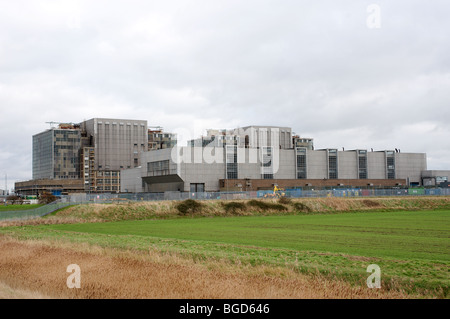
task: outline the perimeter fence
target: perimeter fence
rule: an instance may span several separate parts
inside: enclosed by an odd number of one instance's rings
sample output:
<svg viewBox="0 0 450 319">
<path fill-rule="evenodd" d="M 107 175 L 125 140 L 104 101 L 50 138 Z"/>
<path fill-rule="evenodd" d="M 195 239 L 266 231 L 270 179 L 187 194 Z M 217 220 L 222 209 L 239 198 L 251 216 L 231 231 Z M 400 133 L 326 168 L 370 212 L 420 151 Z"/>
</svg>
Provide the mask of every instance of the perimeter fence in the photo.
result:
<svg viewBox="0 0 450 319">
<path fill-rule="evenodd" d="M 175 192 L 153 193 L 123 193 L 115 194 L 111 193 L 99 194 L 76 194 L 64 196 L 54 202 L 34 209 L 14 210 L 10 210 L 0 211 L 0 221 L 8 220 L 31 219 L 45 216 L 57 210 L 71 205 L 101 203 L 115 203 L 143 201 L 182 200 L 188 199 L 211 200 L 221 200 L 254 199 L 269 197 L 273 196 L 274 192 L 270 190 L 257 190 L 259 191 L 237 192 Z M 401 196 L 450 196 L 450 188 L 409 188 L 387 189 L 381 189 L 339 188 L 341 189 L 321 190 L 288 189 L 281 191 L 285 197 L 296 198 L 353 197 L 378 197 Z"/>
</svg>

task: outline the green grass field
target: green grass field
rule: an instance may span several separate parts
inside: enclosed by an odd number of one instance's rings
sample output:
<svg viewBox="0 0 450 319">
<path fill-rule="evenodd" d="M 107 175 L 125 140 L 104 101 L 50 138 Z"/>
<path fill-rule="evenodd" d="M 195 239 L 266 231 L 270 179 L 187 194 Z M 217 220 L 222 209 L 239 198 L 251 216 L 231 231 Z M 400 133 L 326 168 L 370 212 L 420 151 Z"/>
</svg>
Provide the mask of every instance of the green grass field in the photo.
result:
<svg viewBox="0 0 450 319">
<path fill-rule="evenodd" d="M 247 265 L 268 265 L 293 269 L 300 272 L 313 274 L 318 272 L 327 276 L 343 278 L 353 283 L 363 285 L 368 276 L 366 269 L 369 264 L 377 264 L 381 268 L 383 286 L 389 289 L 399 289 L 411 292 L 427 291 L 430 296 L 447 297 L 450 280 L 450 210 L 429 210 L 423 211 L 371 212 L 316 215 L 253 216 L 201 218 L 187 218 L 72 224 L 62 224 L 0 228 L 0 233 L 13 234 L 22 238 L 63 239 L 73 242 L 86 242 L 100 246 L 144 250 L 152 249 L 165 253 L 175 253 L 201 261 L 210 258 Z"/>
<path fill-rule="evenodd" d="M 297 215 L 281 216 L 208 218 L 165 220 L 126 221 L 120 222 L 52 225 L 47 228 L 58 230 L 115 235 L 132 235 L 179 239 L 254 246 L 266 248 L 281 248 L 301 251 L 310 250 L 325 252 L 344 253 L 373 257 L 411 258 L 450 261 L 449 237 L 450 233 L 450 211 L 415 211 L 413 212 L 355 213 L 332 215 L 301 216 Z"/>
<path fill-rule="evenodd" d="M 6 205 L 0 205 L 0 212 L 6 211 L 10 211 L 27 210 L 34 209 L 39 207 L 43 205 L 41 204 L 22 204 L 24 205 L 17 204 L 13 204 L 15 205 L 10 205 L 4 206 Z"/>
</svg>

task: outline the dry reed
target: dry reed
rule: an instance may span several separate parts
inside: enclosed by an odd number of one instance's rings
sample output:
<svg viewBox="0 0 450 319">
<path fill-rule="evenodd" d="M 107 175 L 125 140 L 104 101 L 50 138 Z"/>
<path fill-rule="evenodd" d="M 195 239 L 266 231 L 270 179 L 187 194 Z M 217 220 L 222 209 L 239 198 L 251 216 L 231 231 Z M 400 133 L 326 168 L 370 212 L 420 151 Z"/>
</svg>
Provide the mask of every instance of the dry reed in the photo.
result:
<svg viewBox="0 0 450 319">
<path fill-rule="evenodd" d="M 166 255 L 151 250 L 146 254 L 127 251 L 120 251 L 85 245 L 72 246 L 68 243 L 58 244 L 40 241 L 20 241 L 3 236 L 0 240 L 0 280 L 3 284 L 0 290 L 16 290 L 12 293 L 0 292 L 0 296 L 10 296 L 25 291 L 23 298 L 46 298 L 90 298 L 94 299 L 113 298 L 123 299 L 132 298 L 166 299 L 179 298 L 211 298 L 232 299 L 236 298 L 293 299 L 312 298 L 316 299 L 331 298 L 409 298 L 402 293 L 362 287 L 354 287 L 340 280 L 332 280 L 317 276 L 312 277 L 297 273 L 288 269 L 263 266 L 257 267 L 244 267 L 213 261 L 198 264 L 178 256 Z M 78 264 L 81 269 L 81 289 L 67 288 L 66 281 L 69 275 L 66 271 L 68 264 Z"/>
</svg>

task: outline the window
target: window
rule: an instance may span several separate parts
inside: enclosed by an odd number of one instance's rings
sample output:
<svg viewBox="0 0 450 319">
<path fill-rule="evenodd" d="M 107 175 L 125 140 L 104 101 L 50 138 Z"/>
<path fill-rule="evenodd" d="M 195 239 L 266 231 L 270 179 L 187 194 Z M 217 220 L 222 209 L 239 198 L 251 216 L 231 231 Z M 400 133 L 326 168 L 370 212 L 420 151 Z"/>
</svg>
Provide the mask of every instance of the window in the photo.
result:
<svg viewBox="0 0 450 319">
<path fill-rule="evenodd" d="M 155 176 L 168 175 L 171 173 L 169 169 L 169 160 L 161 160 L 163 161 L 148 162 L 147 165 L 147 170 L 148 176 Z"/>
<path fill-rule="evenodd" d="M 361 179 L 367 179 L 367 151 L 365 150 L 359 150 L 358 153 L 358 178 Z"/>
<path fill-rule="evenodd" d="M 328 178 L 331 179 L 336 179 L 338 178 L 337 163 L 337 150 L 335 149 L 331 149 L 329 150 L 328 151 L 328 176 L 329 174 Z"/>
<path fill-rule="evenodd" d="M 273 175 L 272 156 L 272 147 L 264 146 L 261 149 L 261 174 L 263 179 L 273 179 Z"/>
<path fill-rule="evenodd" d="M 229 179 L 236 179 L 238 178 L 238 174 L 237 153 L 237 146 L 230 145 L 226 145 L 226 178 Z"/>
<path fill-rule="evenodd" d="M 193 193 L 200 192 L 204 192 L 205 190 L 205 184 L 203 183 L 191 183 L 190 186 L 190 192 Z"/>
<path fill-rule="evenodd" d="M 387 155 L 386 159 L 387 177 L 389 179 L 395 179 L 395 157 L 393 152 L 387 152 L 386 155 Z"/>
<path fill-rule="evenodd" d="M 304 179 L 308 178 L 306 176 L 307 169 L 306 171 L 306 148 L 296 148 L 297 154 L 296 163 L 297 161 L 297 178 L 300 179 Z"/>
</svg>

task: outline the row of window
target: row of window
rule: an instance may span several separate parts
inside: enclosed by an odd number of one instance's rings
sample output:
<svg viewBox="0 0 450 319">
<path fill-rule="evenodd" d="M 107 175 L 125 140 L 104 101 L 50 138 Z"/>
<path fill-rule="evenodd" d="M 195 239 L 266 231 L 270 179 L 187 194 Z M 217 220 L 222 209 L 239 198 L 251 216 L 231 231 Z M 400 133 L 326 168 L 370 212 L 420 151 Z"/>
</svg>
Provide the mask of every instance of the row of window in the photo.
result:
<svg viewBox="0 0 450 319">
<path fill-rule="evenodd" d="M 297 179 L 307 179 L 307 171 L 306 148 L 297 148 L 297 156 L 296 160 L 297 168 Z M 231 155 L 236 155 L 236 151 L 229 151 L 227 146 L 227 167 L 226 165 L 227 173 L 227 179 L 238 179 L 237 166 L 237 157 Z M 338 165 L 337 150 L 333 149 L 328 151 L 328 179 L 338 179 Z M 368 179 L 367 168 L 367 151 L 363 150 L 358 150 L 358 179 Z M 387 179 L 395 179 L 395 159 L 393 154 L 387 154 Z M 272 162 L 271 148 L 267 147 L 266 149 L 263 149 L 263 161 L 262 166 L 265 168 L 271 168 Z M 273 179 L 273 173 L 265 171 L 261 174 L 263 179 Z"/>
<path fill-rule="evenodd" d="M 306 148 L 297 148 L 297 179 L 307 179 L 306 168 Z M 338 165 L 337 150 L 333 149 L 328 151 L 328 179 L 338 179 Z M 358 179 L 368 179 L 367 158 L 367 150 L 358 150 Z M 394 155 L 388 152 L 386 160 L 387 172 L 387 179 L 395 179 L 395 159 Z"/>
<path fill-rule="evenodd" d="M 238 179 L 237 146 L 235 145 L 226 145 L 226 179 Z M 262 147 L 262 166 L 261 175 L 262 179 L 273 179 L 274 175 L 272 169 L 272 147 Z M 302 148 L 296 148 L 297 154 L 296 158 L 297 178 L 300 179 L 307 179 L 307 167 L 306 148 L 300 147 Z M 147 172 L 149 176 L 157 176 L 170 174 L 169 167 L 169 160 L 164 160 L 147 163 Z M 330 149 L 328 152 L 328 179 L 338 179 L 338 158 L 336 149 Z M 363 150 L 358 150 L 358 179 L 368 179 L 367 168 L 367 151 Z M 395 159 L 393 155 L 387 154 L 387 179 L 395 179 Z"/>
</svg>

